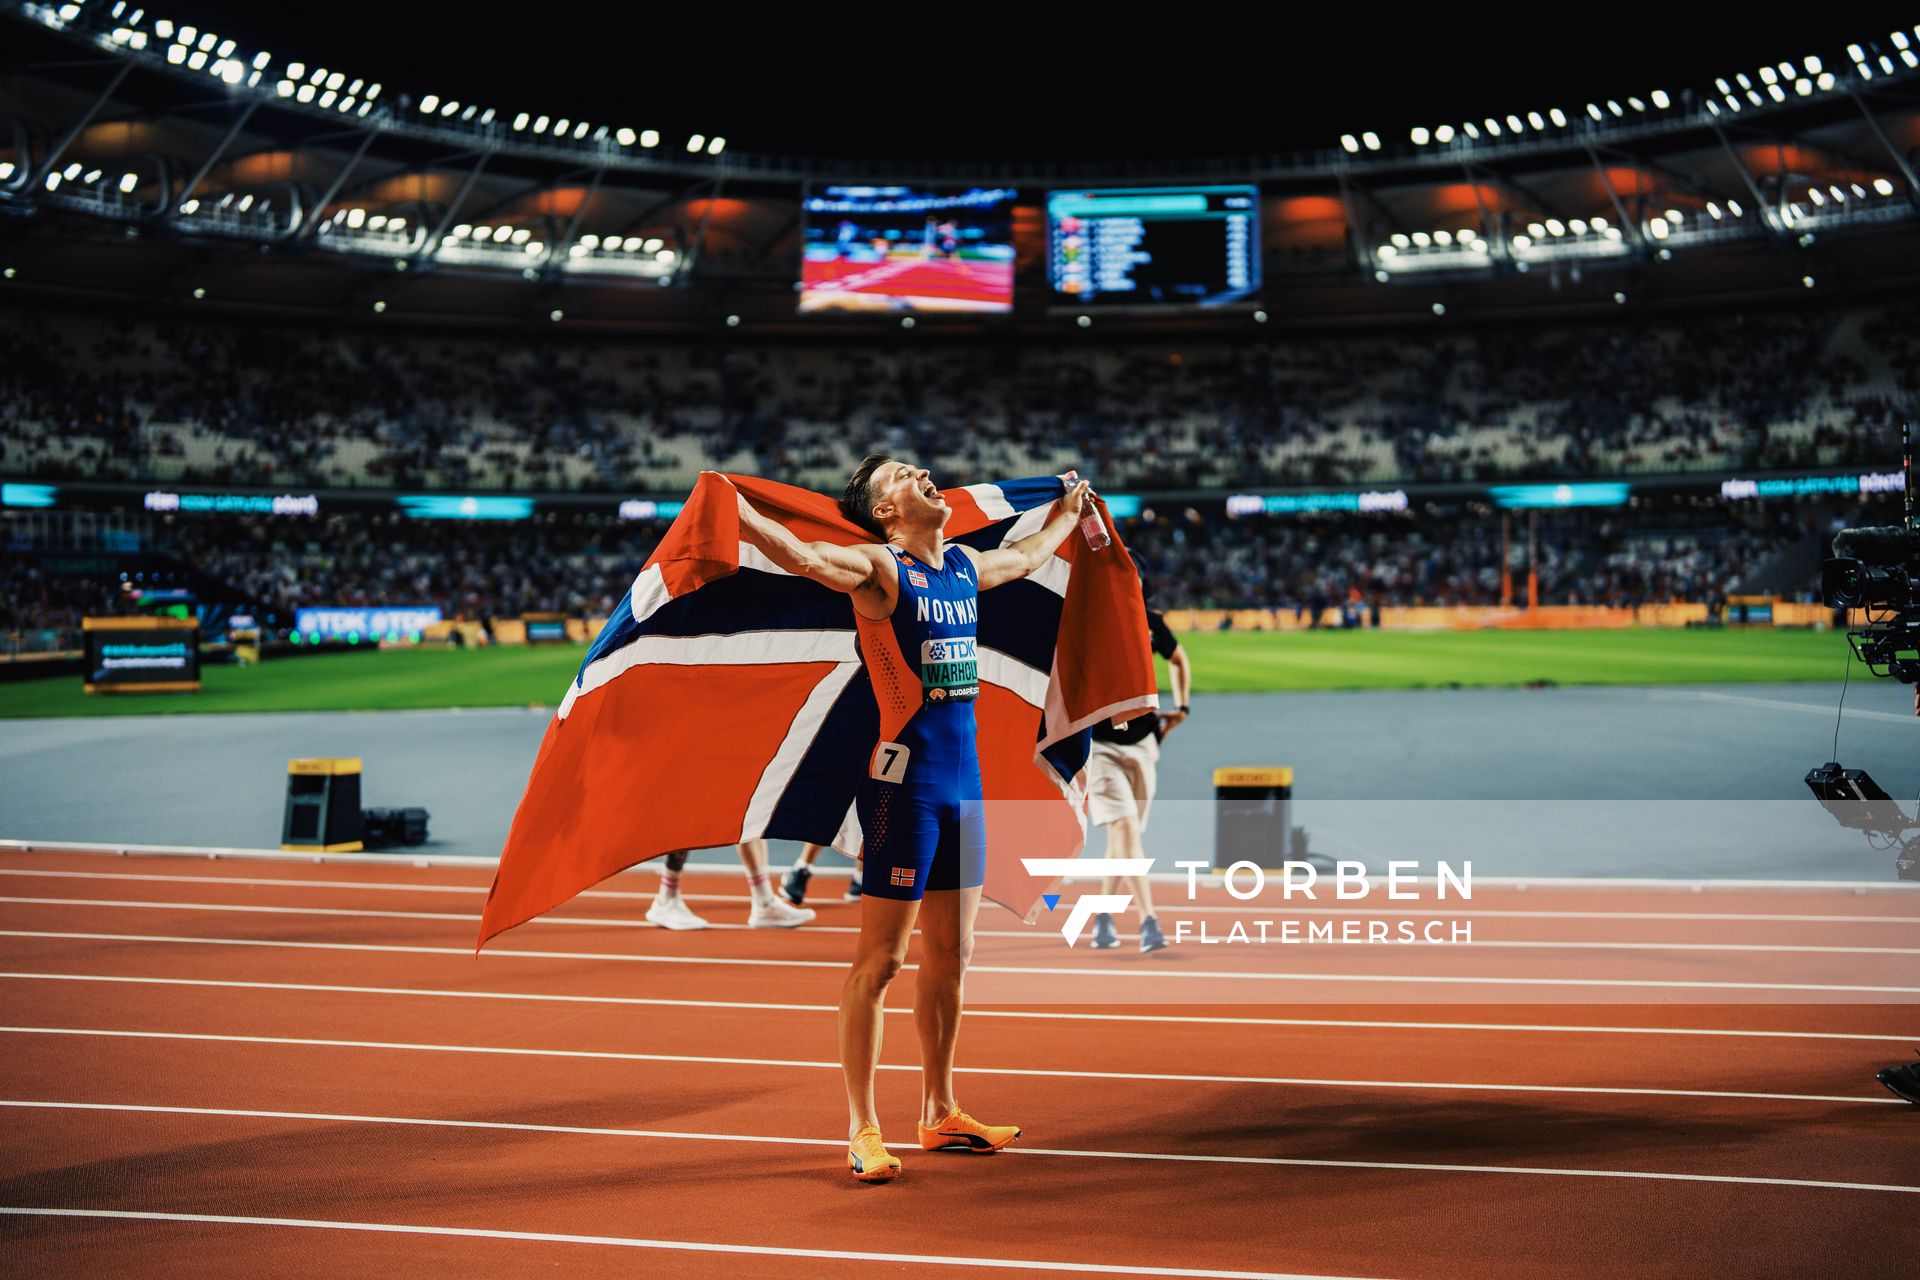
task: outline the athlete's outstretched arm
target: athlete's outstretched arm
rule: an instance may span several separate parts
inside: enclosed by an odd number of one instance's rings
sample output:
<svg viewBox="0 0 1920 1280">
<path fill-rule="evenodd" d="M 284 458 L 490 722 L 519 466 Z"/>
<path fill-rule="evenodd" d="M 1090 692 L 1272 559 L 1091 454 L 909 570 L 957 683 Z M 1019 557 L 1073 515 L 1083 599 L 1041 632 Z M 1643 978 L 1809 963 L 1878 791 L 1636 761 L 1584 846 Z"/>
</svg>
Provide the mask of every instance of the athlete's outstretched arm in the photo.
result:
<svg viewBox="0 0 1920 1280">
<path fill-rule="evenodd" d="M 1091 502 L 1089 484 L 1082 480 L 1064 495 L 1053 518 L 1037 532 L 1006 547 L 983 551 L 965 550 L 975 561 L 979 577 L 978 589 L 984 591 L 1000 584 L 1029 576 L 1044 564 L 1079 521 Z"/>
<path fill-rule="evenodd" d="M 790 573 L 805 577 L 838 591 L 851 593 L 874 584 L 877 559 L 859 549 L 825 542 L 803 542 L 783 526 L 756 511 L 743 495 L 738 495 L 741 537 L 763 551 L 773 563 Z"/>
</svg>

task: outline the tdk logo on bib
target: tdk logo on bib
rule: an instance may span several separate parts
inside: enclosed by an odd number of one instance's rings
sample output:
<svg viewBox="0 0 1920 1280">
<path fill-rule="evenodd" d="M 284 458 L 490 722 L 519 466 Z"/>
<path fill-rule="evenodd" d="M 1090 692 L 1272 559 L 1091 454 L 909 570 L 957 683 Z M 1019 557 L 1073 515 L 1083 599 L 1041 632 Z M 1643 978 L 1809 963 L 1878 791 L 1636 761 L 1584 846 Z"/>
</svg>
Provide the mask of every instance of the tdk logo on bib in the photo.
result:
<svg viewBox="0 0 1920 1280">
<path fill-rule="evenodd" d="M 971 637 L 948 637 L 925 640 L 921 646 L 920 663 L 924 693 L 927 700 L 933 702 L 973 699 L 978 696 L 977 645 Z"/>
</svg>

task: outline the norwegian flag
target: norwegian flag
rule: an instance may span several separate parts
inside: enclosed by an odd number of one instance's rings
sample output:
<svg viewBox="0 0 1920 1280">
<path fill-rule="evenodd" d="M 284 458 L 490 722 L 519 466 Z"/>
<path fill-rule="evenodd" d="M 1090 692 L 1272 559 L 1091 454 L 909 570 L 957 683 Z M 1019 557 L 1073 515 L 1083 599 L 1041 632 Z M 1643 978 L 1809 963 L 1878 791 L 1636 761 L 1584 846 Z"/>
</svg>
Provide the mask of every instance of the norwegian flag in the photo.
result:
<svg viewBox="0 0 1920 1280">
<path fill-rule="evenodd" d="M 852 854 L 860 848 L 854 798 L 878 739 L 878 708 L 857 651 L 850 598 L 782 570 L 739 535 L 736 490 L 800 538 L 848 545 L 871 540 L 825 496 L 758 478 L 708 472 L 592 646 L 545 734 L 483 913 L 479 945 L 629 866 L 668 852 L 769 837 L 824 843 Z M 980 596 L 978 744 L 989 818 L 985 895 L 1026 916 L 1048 886 L 1021 867 L 1021 856 L 1074 856 L 1084 843 L 1084 773 L 1091 724 L 1158 705 L 1141 585 L 1121 544 L 1093 552 L 1075 531 L 1036 574 Z M 983 551 L 1016 541 L 1044 526 L 1066 485 L 1048 476 L 948 490 L 948 539 Z"/>
</svg>

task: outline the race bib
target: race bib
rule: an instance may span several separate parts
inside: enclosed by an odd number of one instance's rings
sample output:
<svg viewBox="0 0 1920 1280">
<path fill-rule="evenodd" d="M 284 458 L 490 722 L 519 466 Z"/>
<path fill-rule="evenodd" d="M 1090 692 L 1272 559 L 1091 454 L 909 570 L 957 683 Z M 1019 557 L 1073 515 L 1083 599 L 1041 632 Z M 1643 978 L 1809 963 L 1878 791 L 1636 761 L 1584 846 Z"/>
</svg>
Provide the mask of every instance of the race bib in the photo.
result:
<svg viewBox="0 0 1920 1280">
<path fill-rule="evenodd" d="M 978 669 L 976 641 L 969 636 L 925 640 L 921 647 L 920 664 L 925 702 L 932 703 L 975 699 L 978 695 Z"/>
<path fill-rule="evenodd" d="M 893 742 L 880 742 L 877 747 L 870 763 L 870 775 L 871 779 L 892 783 L 903 782 L 911 757 L 910 750 L 903 745 Z"/>
</svg>

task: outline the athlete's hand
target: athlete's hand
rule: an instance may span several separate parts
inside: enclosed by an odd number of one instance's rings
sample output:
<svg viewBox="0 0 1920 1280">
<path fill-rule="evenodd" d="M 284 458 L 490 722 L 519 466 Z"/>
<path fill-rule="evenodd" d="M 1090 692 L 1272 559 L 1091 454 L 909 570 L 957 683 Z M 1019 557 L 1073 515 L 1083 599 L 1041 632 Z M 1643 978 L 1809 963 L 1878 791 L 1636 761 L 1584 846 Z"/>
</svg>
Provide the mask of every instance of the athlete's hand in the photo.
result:
<svg viewBox="0 0 1920 1280">
<path fill-rule="evenodd" d="M 1087 481 L 1082 480 L 1067 492 L 1061 500 L 1062 508 L 1065 512 L 1077 518 L 1083 515 L 1091 502 L 1090 486 Z"/>
<path fill-rule="evenodd" d="M 1158 717 L 1160 721 L 1159 736 L 1163 738 L 1187 719 L 1189 713 L 1182 711 L 1176 711 L 1171 713 L 1162 714 Z"/>
</svg>

